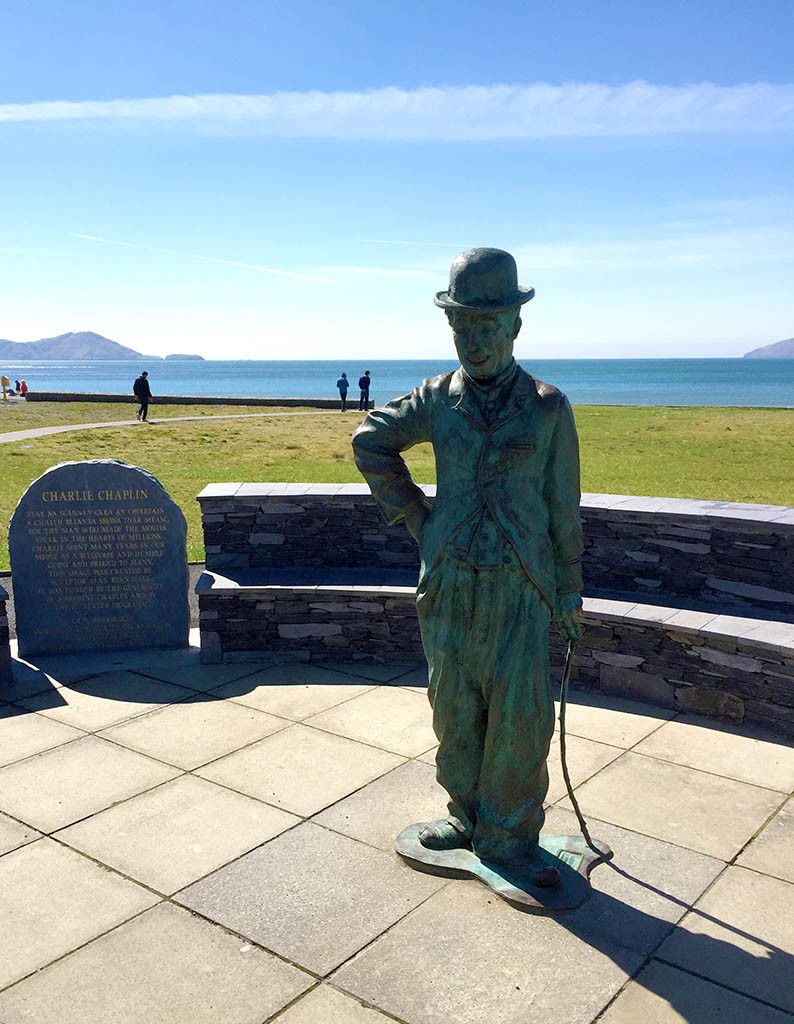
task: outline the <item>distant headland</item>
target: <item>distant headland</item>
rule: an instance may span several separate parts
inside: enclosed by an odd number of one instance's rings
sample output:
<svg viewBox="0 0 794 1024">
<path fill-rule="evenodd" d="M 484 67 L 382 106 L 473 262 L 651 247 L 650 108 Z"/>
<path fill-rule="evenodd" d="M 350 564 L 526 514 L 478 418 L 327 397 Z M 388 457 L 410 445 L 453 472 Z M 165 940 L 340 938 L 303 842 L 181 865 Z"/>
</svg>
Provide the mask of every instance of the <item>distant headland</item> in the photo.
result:
<svg viewBox="0 0 794 1024">
<path fill-rule="evenodd" d="M 794 358 L 794 337 L 755 349 L 745 354 L 743 358 Z"/>
<path fill-rule="evenodd" d="M 90 331 L 65 333 L 61 335 L 29 342 L 17 342 L 0 339 L 0 359 L 22 361 L 45 360 L 55 361 L 72 360 L 161 360 L 163 357 L 144 354 Z M 175 354 L 164 356 L 168 360 L 184 360 L 203 361 L 203 357 L 199 355 Z"/>
</svg>

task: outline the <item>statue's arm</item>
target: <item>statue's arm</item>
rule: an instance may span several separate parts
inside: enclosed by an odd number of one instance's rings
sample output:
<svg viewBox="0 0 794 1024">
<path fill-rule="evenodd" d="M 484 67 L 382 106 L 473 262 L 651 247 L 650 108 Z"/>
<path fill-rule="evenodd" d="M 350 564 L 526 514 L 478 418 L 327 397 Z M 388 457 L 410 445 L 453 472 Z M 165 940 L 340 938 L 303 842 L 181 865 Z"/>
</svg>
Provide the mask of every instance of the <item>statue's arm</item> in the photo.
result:
<svg viewBox="0 0 794 1024">
<path fill-rule="evenodd" d="M 549 529 L 555 562 L 556 596 L 555 620 L 564 640 L 577 640 L 580 632 L 579 616 L 582 603 L 581 594 L 583 587 L 581 564 L 583 541 L 580 516 L 580 473 L 578 439 L 572 411 L 567 399 L 562 397 L 549 457 L 544 491 L 549 512 Z"/>
<path fill-rule="evenodd" d="M 367 482 L 390 525 L 404 520 L 409 530 L 417 540 L 430 506 L 422 490 L 413 480 L 401 453 L 417 444 L 431 439 L 429 404 L 427 387 L 423 386 L 414 390 L 409 394 L 369 413 L 361 425 L 355 432 L 352 440 L 355 463 Z"/>
</svg>

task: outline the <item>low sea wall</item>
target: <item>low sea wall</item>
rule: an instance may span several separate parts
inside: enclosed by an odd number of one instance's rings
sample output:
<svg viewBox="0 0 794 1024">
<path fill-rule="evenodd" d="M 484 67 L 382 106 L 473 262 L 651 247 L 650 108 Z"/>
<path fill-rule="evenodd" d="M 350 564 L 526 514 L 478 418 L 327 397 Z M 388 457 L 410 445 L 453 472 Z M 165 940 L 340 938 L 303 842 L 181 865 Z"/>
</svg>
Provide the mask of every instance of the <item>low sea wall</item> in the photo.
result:
<svg viewBox="0 0 794 1024">
<path fill-rule="evenodd" d="M 255 397 L 246 398 L 236 397 L 158 395 L 151 400 L 152 407 L 159 405 L 217 405 L 263 407 L 293 407 L 327 409 L 339 409 L 340 403 L 339 398 L 287 398 Z M 136 404 L 137 400 L 133 395 L 42 391 L 29 391 L 26 397 L 27 402 L 83 402 Z M 348 404 L 348 411 L 357 410 L 358 399 L 353 403 L 352 398 Z"/>
</svg>

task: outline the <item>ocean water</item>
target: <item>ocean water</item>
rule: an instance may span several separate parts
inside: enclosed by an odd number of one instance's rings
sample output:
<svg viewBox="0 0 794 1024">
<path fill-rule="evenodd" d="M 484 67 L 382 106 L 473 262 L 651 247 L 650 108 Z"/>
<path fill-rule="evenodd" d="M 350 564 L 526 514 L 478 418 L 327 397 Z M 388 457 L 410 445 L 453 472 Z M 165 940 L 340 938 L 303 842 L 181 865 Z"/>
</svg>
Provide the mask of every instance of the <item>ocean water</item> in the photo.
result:
<svg viewBox="0 0 794 1024">
<path fill-rule="evenodd" d="M 435 360 L 311 361 L 67 361 L 7 362 L 0 370 L 13 380 L 25 378 L 31 390 L 132 394 L 132 381 L 143 368 L 148 370 L 153 394 L 235 397 L 337 397 L 335 382 L 343 370 L 351 381 L 350 397 L 357 397 L 356 380 L 368 368 L 373 376 L 370 396 L 378 405 L 406 393 L 424 379 L 455 368 L 455 360 Z M 794 359 L 761 360 L 731 359 L 518 360 L 529 373 L 562 389 L 574 404 L 794 407 Z"/>
</svg>

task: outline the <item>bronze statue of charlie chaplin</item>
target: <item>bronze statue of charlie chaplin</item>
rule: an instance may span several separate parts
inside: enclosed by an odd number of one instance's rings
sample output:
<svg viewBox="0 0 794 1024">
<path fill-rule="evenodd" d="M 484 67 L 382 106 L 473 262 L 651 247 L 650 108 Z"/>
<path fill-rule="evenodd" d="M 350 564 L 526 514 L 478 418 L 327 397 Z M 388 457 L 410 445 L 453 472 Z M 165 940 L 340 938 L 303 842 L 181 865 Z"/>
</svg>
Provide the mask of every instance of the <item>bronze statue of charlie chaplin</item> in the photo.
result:
<svg viewBox="0 0 794 1024">
<path fill-rule="evenodd" d="M 552 618 L 566 640 L 578 639 L 582 589 L 579 463 L 577 435 L 569 402 L 558 389 L 532 377 L 514 362 L 513 345 L 521 327 L 520 308 L 534 297 L 534 289 L 519 285 L 514 257 L 499 249 L 483 248 L 463 252 L 452 265 L 449 288 L 435 296 L 435 304 L 446 311 L 461 366 L 456 370 L 426 381 L 410 393 L 369 414 L 353 436 L 354 458 L 390 524 L 403 520 L 419 545 L 421 557 L 417 610 L 429 671 L 429 694 L 438 741 L 437 778 L 449 795 L 447 816 L 407 828 L 397 841 L 398 853 L 427 870 L 478 875 L 498 890 L 527 891 L 526 904 L 554 906 L 562 875 L 576 857 L 567 836 L 545 845 L 541 836 L 548 779 L 546 763 L 554 730 L 554 706 L 549 676 L 548 631 Z M 434 444 L 438 494 L 432 506 L 412 479 L 400 453 L 425 440 Z"/>
</svg>

